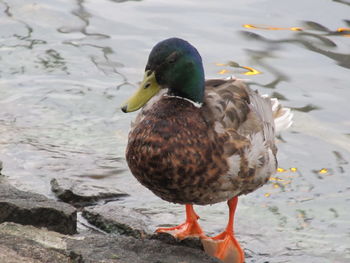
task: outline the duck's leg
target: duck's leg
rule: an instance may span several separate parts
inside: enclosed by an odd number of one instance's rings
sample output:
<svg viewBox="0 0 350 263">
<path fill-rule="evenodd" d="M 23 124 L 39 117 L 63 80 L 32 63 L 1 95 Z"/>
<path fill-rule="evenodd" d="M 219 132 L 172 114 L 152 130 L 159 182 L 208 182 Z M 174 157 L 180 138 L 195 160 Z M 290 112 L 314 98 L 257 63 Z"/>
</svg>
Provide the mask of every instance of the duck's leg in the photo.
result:
<svg viewBox="0 0 350 263">
<path fill-rule="evenodd" d="M 193 208 L 193 205 L 189 204 L 186 204 L 186 221 L 183 223 L 175 227 L 165 228 L 158 228 L 155 232 L 162 233 L 167 233 L 172 235 L 176 238 L 181 240 L 186 238 L 189 237 L 204 237 L 204 235 L 203 231 L 199 225 L 197 221 L 198 221 L 199 217 L 195 212 Z"/>
<path fill-rule="evenodd" d="M 235 239 L 234 234 L 233 226 L 234 222 L 234 215 L 238 200 L 238 197 L 234 197 L 228 201 L 229 211 L 229 220 L 225 231 L 218 235 L 212 238 L 202 239 L 202 243 L 207 254 L 216 257 L 220 259 L 226 263 L 244 263 L 244 253 L 237 240 Z"/>
</svg>

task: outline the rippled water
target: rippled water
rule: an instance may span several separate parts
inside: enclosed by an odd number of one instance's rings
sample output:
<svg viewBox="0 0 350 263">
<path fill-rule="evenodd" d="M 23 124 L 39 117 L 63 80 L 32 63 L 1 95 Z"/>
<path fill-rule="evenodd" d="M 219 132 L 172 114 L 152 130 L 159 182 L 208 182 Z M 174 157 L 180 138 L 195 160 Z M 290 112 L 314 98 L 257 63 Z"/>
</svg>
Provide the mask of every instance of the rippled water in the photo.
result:
<svg viewBox="0 0 350 263">
<path fill-rule="evenodd" d="M 141 78 L 149 51 L 156 42 L 171 36 L 186 38 L 197 47 L 203 57 L 207 78 L 225 77 L 231 74 L 252 80 L 251 86 L 281 99 L 284 104 L 295 109 L 295 124 L 289 131 L 282 134 L 279 141 L 279 161 L 281 169 L 268 185 L 241 199 L 236 219 L 236 229 L 239 240 L 251 256 L 246 262 L 350 262 L 350 164 L 350 105 L 350 28 L 350 2 L 345 0 L 273 1 L 229 1 L 173 1 L 63 0 L 37 1 L 0 0 L 0 159 L 4 164 L 3 172 L 18 187 L 53 197 L 48 182 L 55 177 L 80 177 L 88 181 L 115 185 L 132 195 L 121 202 L 150 215 L 151 225 L 182 222 L 183 207 L 163 202 L 138 184 L 127 169 L 124 156 L 129 124 L 136 114 L 122 114 L 117 107 L 133 92 Z M 202 217 L 202 224 L 208 233 L 218 232 L 224 227 L 227 215 L 226 204 L 221 204 L 196 208 Z M 235 67 L 233 62 L 253 68 L 263 74 L 244 75 L 248 70 Z M 231 61 L 229 66 L 221 65 Z"/>
</svg>

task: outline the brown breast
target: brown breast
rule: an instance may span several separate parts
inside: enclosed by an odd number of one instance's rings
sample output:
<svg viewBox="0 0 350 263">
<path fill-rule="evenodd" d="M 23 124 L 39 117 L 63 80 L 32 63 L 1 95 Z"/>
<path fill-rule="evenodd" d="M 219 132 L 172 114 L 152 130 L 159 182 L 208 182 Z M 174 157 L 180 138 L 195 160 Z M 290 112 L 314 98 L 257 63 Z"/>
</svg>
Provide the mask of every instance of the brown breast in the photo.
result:
<svg viewBox="0 0 350 263">
<path fill-rule="evenodd" d="M 128 164 L 132 173 L 141 183 L 163 199 L 171 202 L 204 204 L 216 202 L 215 197 L 215 189 L 219 188 L 221 177 L 228 172 L 227 160 L 223 159 L 225 138 L 219 138 L 206 122 L 200 108 L 185 100 L 169 97 L 163 97 L 146 113 L 144 118 L 134 128 L 131 132 L 126 154 Z"/>
</svg>

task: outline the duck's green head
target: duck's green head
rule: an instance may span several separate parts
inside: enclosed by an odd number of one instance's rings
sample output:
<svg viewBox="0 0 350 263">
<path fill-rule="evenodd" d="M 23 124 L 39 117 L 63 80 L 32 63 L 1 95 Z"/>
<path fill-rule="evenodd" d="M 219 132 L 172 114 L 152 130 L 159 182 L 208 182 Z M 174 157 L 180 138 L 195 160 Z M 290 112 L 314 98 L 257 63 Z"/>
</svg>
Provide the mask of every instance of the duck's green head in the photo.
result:
<svg viewBox="0 0 350 263">
<path fill-rule="evenodd" d="M 168 89 L 168 93 L 169 95 L 181 97 L 192 101 L 196 103 L 202 103 L 204 95 L 204 72 L 201 57 L 195 47 L 186 41 L 178 38 L 171 38 L 160 42 L 153 48 L 149 56 L 148 62 L 146 66 L 144 78 L 137 92 L 121 107 L 124 112 L 130 112 L 138 110 L 143 106 L 155 95 L 162 89 L 164 88 Z"/>
</svg>

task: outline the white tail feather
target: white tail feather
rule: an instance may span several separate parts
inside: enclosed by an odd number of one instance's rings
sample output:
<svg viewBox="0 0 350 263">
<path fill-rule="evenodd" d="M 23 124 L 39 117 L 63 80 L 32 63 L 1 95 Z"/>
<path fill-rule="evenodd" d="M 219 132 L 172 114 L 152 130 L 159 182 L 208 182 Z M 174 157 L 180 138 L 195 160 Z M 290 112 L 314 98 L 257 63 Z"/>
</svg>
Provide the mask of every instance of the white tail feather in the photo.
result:
<svg viewBox="0 0 350 263">
<path fill-rule="evenodd" d="M 293 114 L 290 108 L 282 107 L 277 98 L 271 98 L 272 108 L 274 120 L 275 128 L 275 130 L 277 134 L 284 130 L 288 129 L 292 124 L 293 122 Z M 267 97 L 269 96 L 265 94 L 261 96 L 263 97 Z"/>
<path fill-rule="evenodd" d="M 293 123 L 292 118 L 293 120 L 293 114 L 289 108 L 283 108 L 281 109 L 285 112 L 279 117 L 275 118 L 274 123 L 275 121 L 275 125 L 276 133 L 278 133 L 289 128 L 292 124 Z"/>
<path fill-rule="evenodd" d="M 272 108 L 274 116 L 275 130 L 277 134 L 284 130 L 288 129 L 292 124 L 293 122 L 293 114 L 290 108 L 286 108 L 282 106 L 276 98 L 271 99 L 272 103 L 273 103 Z"/>
</svg>

